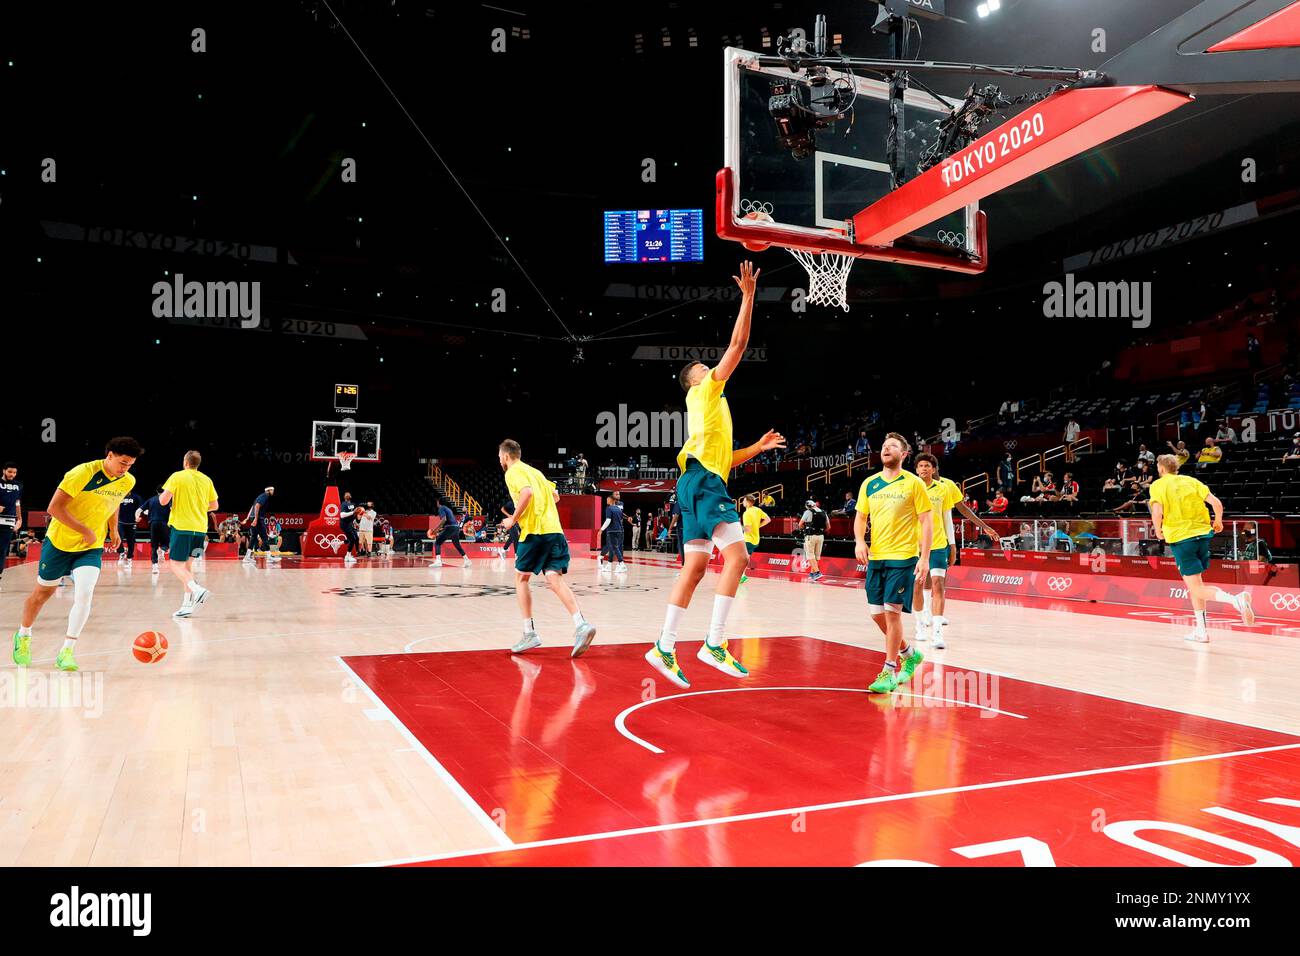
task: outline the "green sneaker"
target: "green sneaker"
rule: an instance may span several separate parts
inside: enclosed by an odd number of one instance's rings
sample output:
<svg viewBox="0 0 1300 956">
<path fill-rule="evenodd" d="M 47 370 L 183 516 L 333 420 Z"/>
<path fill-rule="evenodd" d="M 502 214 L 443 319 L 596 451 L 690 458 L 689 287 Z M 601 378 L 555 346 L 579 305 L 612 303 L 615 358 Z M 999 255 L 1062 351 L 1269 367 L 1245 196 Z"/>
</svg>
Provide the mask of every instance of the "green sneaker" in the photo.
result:
<svg viewBox="0 0 1300 956">
<path fill-rule="evenodd" d="M 743 677 L 748 675 L 748 671 L 729 651 L 725 640 L 720 647 L 711 647 L 707 642 L 702 646 L 697 654 L 697 659 L 731 676 Z"/>
<path fill-rule="evenodd" d="M 899 683 L 893 671 L 886 667 L 880 673 L 872 684 L 868 687 L 869 692 L 876 693 L 890 693 L 897 689 Z"/>
<path fill-rule="evenodd" d="M 748 576 L 743 574 L 739 582 L 741 584 L 745 584 L 748 580 Z"/>
<path fill-rule="evenodd" d="M 74 659 L 72 648 L 63 648 L 58 653 L 56 660 L 56 667 L 62 671 L 78 671 L 78 666 Z"/>
<path fill-rule="evenodd" d="M 901 661 L 901 667 L 898 679 L 898 685 L 907 684 L 912 678 L 917 668 L 923 661 L 924 657 L 920 650 L 913 645 L 911 654 Z"/>
<path fill-rule="evenodd" d="M 30 647 L 30 636 L 22 636 L 16 631 L 13 637 L 13 651 L 12 658 L 16 666 L 24 667 L 29 666 L 31 662 Z"/>
</svg>

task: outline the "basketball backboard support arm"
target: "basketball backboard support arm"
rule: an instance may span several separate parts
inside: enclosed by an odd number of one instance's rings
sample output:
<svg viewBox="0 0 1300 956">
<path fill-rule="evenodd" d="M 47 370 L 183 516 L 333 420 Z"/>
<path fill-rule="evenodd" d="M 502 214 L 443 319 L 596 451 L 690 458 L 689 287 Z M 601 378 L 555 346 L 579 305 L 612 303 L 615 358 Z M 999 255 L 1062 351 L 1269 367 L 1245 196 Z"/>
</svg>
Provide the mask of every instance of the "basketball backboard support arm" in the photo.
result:
<svg viewBox="0 0 1300 956">
<path fill-rule="evenodd" d="M 922 224 L 987 196 L 1157 118 L 1192 101 L 1195 94 L 1300 91 L 1300 0 L 1207 0 L 1100 66 L 1102 85 L 1076 87 L 1054 93 L 852 217 L 856 243 L 885 244 Z"/>
</svg>

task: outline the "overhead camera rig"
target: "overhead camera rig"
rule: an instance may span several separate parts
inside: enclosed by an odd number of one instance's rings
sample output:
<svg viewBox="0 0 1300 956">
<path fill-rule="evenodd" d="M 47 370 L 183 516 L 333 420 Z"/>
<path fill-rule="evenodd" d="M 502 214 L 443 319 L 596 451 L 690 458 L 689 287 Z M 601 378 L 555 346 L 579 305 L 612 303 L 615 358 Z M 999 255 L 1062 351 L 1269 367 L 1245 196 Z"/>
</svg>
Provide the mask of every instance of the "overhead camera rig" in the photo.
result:
<svg viewBox="0 0 1300 956">
<path fill-rule="evenodd" d="M 937 122 L 934 138 L 925 140 L 918 170 L 922 172 L 968 145 L 981 135 L 981 128 L 1004 108 L 1045 97 L 1063 88 L 1104 84 L 1106 76 L 1098 71 L 1067 67 L 982 64 L 909 59 L 909 40 L 914 29 L 919 31 L 913 12 L 935 19 L 956 19 L 943 16 L 943 2 L 908 0 L 875 0 L 882 4 L 872 31 L 890 36 L 894 55 L 889 58 L 860 58 L 828 53 L 826 18 L 818 13 L 811 42 L 801 35 L 779 36 L 775 56 L 758 58 L 765 65 L 785 65 L 795 76 L 788 80 L 773 80 L 768 109 L 777 125 L 783 143 L 798 160 L 814 153 L 817 133 L 845 119 L 851 122 L 856 92 L 853 70 L 881 73 L 890 85 L 890 123 L 886 135 L 886 154 L 894 189 L 907 180 L 903 151 L 905 109 L 904 94 L 914 84 L 951 111 L 947 119 Z M 911 75 L 918 72 L 993 76 L 1055 81 L 1047 92 L 1012 98 L 1004 96 L 997 85 L 970 86 L 962 104 L 956 107 Z"/>
</svg>

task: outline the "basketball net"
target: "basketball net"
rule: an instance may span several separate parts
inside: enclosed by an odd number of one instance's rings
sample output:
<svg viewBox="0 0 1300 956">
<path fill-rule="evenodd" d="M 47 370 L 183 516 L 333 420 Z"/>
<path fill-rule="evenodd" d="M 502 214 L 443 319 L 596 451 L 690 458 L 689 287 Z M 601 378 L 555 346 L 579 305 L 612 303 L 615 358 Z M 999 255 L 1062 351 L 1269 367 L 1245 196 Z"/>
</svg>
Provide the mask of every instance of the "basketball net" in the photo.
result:
<svg viewBox="0 0 1300 956">
<path fill-rule="evenodd" d="M 345 472 L 349 471 L 356 456 L 354 453 L 344 452 L 339 452 L 337 456 L 341 471 Z"/>
<path fill-rule="evenodd" d="M 786 249 L 805 269 L 809 278 L 808 301 L 814 305 L 831 307 L 837 306 L 847 312 L 850 308 L 846 301 L 847 281 L 856 257 L 838 253 L 813 253 L 797 248 Z"/>
</svg>

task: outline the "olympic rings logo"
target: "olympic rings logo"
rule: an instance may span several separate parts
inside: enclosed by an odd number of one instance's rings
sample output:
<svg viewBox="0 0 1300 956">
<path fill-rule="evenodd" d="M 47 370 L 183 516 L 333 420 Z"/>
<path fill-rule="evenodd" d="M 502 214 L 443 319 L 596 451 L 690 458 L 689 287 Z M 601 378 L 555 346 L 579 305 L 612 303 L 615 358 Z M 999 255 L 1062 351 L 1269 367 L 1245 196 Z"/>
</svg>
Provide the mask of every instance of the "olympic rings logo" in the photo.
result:
<svg viewBox="0 0 1300 956">
<path fill-rule="evenodd" d="M 775 206 L 770 202 L 742 199 L 739 204 L 742 212 L 747 214 L 756 212 L 765 214 L 770 216 L 773 212 Z"/>
<path fill-rule="evenodd" d="M 1047 585 L 1050 590 L 1060 592 L 1070 589 L 1072 581 L 1069 577 L 1052 577 L 1048 579 Z"/>
<path fill-rule="evenodd" d="M 319 547 L 326 548 L 336 553 L 346 542 L 346 537 L 340 534 L 327 535 L 323 534 L 317 534 L 314 539 L 314 543 Z"/>
<path fill-rule="evenodd" d="M 1274 609 L 1293 612 L 1300 611 L 1300 596 L 1281 592 L 1274 592 L 1270 597 L 1270 603 Z"/>
<path fill-rule="evenodd" d="M 958 247 L 965 245 L 966 239 L 964 233 L 947 230 L 939 230 L 937 233 L 937 239 L 942 242 L 951 246 Z"/>
</svg>

